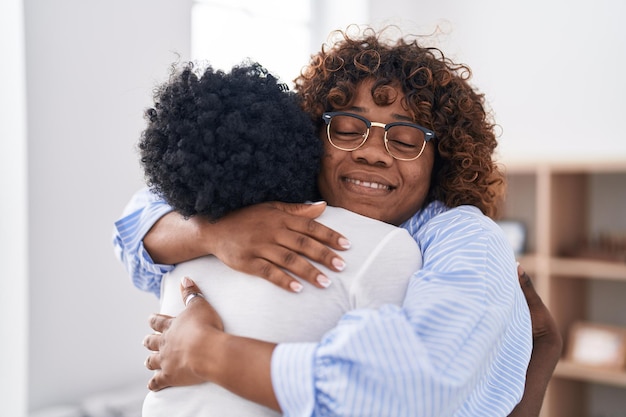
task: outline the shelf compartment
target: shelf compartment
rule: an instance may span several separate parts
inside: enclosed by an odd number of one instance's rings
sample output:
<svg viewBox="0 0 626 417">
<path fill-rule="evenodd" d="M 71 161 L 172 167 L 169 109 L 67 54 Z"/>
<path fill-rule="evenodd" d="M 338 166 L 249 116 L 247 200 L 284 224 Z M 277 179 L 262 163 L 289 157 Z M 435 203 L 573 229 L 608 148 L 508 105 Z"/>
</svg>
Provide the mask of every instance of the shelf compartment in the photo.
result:
<svg viewBox="0 0 626 417">
<path fill-rule="evenodd" d="M 622 388 L 626 388 L 626 372 L 622 370 L 611 370 L 580 365 L 568 360 L 562 359 L 557 365 L 554 374 L 555 377 L 602 384 L 607 385 L 614 386 Z"/>
<path fill-rule="evenodd" d="M 550 258 L 549 265 L 550 274 L 555 276 L 571 278 L 611 280 L 626 282 L 626 264 L 618 262 L 602 261 L 596 260 L 569 258 Z"/>
</svg>

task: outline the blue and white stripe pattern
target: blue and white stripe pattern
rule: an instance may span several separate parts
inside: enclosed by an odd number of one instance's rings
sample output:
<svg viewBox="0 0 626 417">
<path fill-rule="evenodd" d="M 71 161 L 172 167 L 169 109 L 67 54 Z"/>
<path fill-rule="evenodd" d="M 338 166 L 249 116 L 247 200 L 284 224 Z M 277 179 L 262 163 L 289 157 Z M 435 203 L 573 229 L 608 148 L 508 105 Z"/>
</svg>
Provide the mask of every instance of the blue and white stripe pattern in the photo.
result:
<svg viewBox="0 0 626 417">
<path fill-rule="evenodd" d="M 145 235 L 158 219 L 172 210 L 170 206 L 148 189 L 144 188 L 135 193 L 123 212 L 122 217 L 114 223 L 113 238 L 113 243 L 115 255 L 123 264 L 131 276 L 132 282 L 138 289 L 154 293 L 158 298 L 160 295 L 160 286 L 163 275 L 172 270 L 175 266 L 155 264 L 143 245 L 143 239 Z"/>
<path fill-rule="evenodd" d="M 378 310 L 356 310 L 345 315 L 336 328 L 329 332 L 319 344 L 280 344 L 272 357 L 272 382 L 285 416 L 438 416 L 507 416 L 523 393 L 526 369 L 532 346 L 531 326 L 528 308 L 518 283 L 513 252 L 499 227 L 473 207 L 466 206 L 450 209 L 435 201 L 419 212 L 403 225 L 417 241 L 423 251 L 423 268 L 412 277 L 402 308 L 388 305 Z M 124 217 L 115 223 L 114 242 L 116 254 L 130 273 L 135 286 L 159 295 L 161 278 L 174 266 L 154 264 L 143 247 L 142 239 L 152 225 L 172 208 L 145 189 L 136 194 L 124 211 Z"/>
<path fill-rule="evenodd" d="M 412 277 L 402 308 L 388 305 L 378 310 L 356 310 L 345 315 L 336 328 L 329 332 L 319 344 L 280 344 L 272 357 L 272 379 L 277 397 L 285 416 L 294 416 L 507 416 L 523 395 L 526 370 L 532 347 L 531 323 L 528 308 L 518 282 L 513 252 L 499 227 L 474 207 L 465 206 L 449 209 L 435 201 L 403 225 L 418 242 L 423 252 L 423 268 Z"/>
</svg>

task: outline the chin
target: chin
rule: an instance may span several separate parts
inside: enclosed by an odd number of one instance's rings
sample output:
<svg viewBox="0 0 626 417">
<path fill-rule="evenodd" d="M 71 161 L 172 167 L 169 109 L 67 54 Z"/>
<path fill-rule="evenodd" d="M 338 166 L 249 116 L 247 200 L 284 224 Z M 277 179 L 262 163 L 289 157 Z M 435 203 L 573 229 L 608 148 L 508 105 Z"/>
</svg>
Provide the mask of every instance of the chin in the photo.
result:
<svg viewBox="0 0 626 417">
<path fill-rule="evenodd" d="M 363 216 L 388 223 L 389 223 L 388 218 L 381 213 L 377 209 L 370 207 L 364 207 L 354 207 L 353 208 L 345 207 L 347 209 Z"/>
</svg>

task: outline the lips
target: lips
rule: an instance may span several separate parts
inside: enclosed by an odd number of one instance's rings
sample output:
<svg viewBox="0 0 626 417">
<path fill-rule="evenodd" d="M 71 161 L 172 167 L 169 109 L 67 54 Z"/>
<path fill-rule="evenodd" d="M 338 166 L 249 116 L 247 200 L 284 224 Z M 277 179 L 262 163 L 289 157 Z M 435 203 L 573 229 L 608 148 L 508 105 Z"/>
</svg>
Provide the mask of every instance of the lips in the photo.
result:
<svg viewBox="0 0 626 417">
<path fill-rule="evenodd" d="M 380 190 L 391 191 L 392 187 L 388 185 L 376 182 L 370 181 L 364 181 L 352 178 L 343 177 L 344 181 L 361 187 L 370 188 L 376 190 Z"/>
</svg>

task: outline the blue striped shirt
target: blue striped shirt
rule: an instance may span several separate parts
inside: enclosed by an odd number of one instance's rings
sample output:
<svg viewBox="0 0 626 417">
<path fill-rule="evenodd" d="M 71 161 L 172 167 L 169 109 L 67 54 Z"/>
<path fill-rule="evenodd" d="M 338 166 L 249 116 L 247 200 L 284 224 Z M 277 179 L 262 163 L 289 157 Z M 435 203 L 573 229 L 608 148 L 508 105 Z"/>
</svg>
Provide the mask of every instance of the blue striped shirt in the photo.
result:
<svg viewBox="0 0 626 417">
<path fill-rule="evenodd" d="M 161 279 L 165 274 L 173 269 L 174 265 L 155 264 L 143 245 L 143 239 L 146 234 L 159 218 L 171 211 L 171 207 L 147 188 L 143 188 L 134 194 L 122 213 L 122 217 L 114 223 L 113 238 L 113 243 L 115 255 L 123 264 L 130 275 L 134 285 L 141 290 L 154 293 L 158 298 L 160 295 Z"/>
<path fill-rule="evenodd" d="M 526 371 L 532 347 L 531 323 L 527 304 L 519 286 L 513 252 L 499 227 L 476 208 L 465 206 L 449 209 L 437 201 L 426 207 L 403 225 L 418 242 L 423 252 L 423 268 L 412 277 L 402 308 L 389 305 L 376 310 L 356 310 L 345 315 L 336 328 L 327 333 L 320 343 L 278 344 L 272 358 L 272 380 L 279 403 L 286 416 L 438 416 L 507 416 L 522 397 Z"/>
<path fill-rule="evenodd" d="M 523 395 L 526 370 L 532 347 L 531 323 L 527 304 L 519 286 L 513 252 L 501 229 L 475 207 L 465 206 L 450 209 L 435 201 L 421 210 L 403 225 L 420 245 L 423 253 L 423 266 L 412 278 L 402 307 L 388 305 L 376 310 L 356 310 L 346 314 L 335 328 L 326 334 L 320 343 L 279 344 L 272 355 L 272 384 L 285 416 L 507 416 Z M 138 288 L 158 294 L 161 277 L 173 267 L 154 264 L 140 242 L 154 222 L 172 209 L 145 190 L 137 193 L 115 226 L 114 244 L 117 254 L 131 274 L 134 283 Z"/>
</svg>

